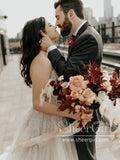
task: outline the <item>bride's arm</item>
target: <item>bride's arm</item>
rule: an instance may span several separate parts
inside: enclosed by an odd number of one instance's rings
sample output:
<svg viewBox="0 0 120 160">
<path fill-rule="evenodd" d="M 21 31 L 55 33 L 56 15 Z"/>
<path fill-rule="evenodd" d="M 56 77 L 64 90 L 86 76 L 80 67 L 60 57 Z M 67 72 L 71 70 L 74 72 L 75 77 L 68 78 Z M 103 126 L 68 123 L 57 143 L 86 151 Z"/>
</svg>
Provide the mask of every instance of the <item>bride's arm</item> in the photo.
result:
<svg viewBox="0 0 120 160">
<path fill-rule="evenodd" d="M 48 81 L 49 80 L 52 69 L 52 67 L 50 61 L 45 59 L 40 62 L 38 62 L 32 63 L 30 70 L 30 73 L 32 82 L 32 86 L 33 102 L 33 108 L 38 111 L 41 112 L 43 112 L 47 114 L 59 116 L 72 118 L 78 120 L 80 119 L 80 115 L 78 113 L 74 114 L 73 113 L 69 114 L 69 110 L 62 111 L 58 111 L 58 106 L 57 106 L 53 104 L 47 103 L 49 102 L 45 102 L 44 101 L 43 106 L 38 105 L 40 104 L 40 94 L 42 90 L 45 86 Z"/>
</svg>

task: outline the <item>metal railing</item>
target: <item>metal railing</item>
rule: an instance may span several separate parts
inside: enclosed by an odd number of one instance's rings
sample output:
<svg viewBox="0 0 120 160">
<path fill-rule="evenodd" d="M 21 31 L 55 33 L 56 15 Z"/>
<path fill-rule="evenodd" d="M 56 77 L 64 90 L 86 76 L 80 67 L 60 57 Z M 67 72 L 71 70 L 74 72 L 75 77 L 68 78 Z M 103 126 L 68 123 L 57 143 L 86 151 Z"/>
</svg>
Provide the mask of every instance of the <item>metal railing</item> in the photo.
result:
<svg viewBox="0 0 120 160">
<path fill-rule="evenodd" d="M 115 24 L 113 21 L 110 27 L 109 25 L 107 28 L 106 24 L 104 24 L 98 25 L 98 29 L 97 30 L 101 35 L 104 43 L 107 43 L 108 41 L 108 39 L 111 43 L 115 43 L 116 42 L 114 41 L 119 39 L 120 41 L 120 37 L 119 34 L 120 35 L 118 31 L 117 33 L 116 30 L 118 28 L 120 28 L 120 25 L 115 26 Z M 112 30 L 110 31 L 109 32 L 108 34 L 108 29 L 109 30 Z M 118 35 L 118 36 L 117 37 L 116 32 Z"/>
<path fill-rule="evenodd" d="M 117 43 L 115 42 L 120 43 L 120 29 L 120 25 L 115 25 L 115 22 L 113 22 L 112 21 L 111 26 L 108 26 L 105 24 L 98 25 L 98 28 L 95 28 L 100 34 L 102 38 L 104 43 L 109 43 L 107 42 L 113 43 Z M 59 44 L 63 43 L 67 43 L 67 39 L 70 38 L 70 35 L 69 35 L 65 37 L 60 36 L 58 42 Z M 115 29 L 119 28 L 119 30 L 118 31 Z M 119 42 L 117 41 L 118 39 L 119 41 Z"/>
<path fill-rule="evenodd" d="M 120 64 L 115 63 L 103 60 L 102 61 L 102 65 L 104 65 L 115 69 L 115 72 L 117 72 L 119 77 L 120 77 Z"/>
</svg>

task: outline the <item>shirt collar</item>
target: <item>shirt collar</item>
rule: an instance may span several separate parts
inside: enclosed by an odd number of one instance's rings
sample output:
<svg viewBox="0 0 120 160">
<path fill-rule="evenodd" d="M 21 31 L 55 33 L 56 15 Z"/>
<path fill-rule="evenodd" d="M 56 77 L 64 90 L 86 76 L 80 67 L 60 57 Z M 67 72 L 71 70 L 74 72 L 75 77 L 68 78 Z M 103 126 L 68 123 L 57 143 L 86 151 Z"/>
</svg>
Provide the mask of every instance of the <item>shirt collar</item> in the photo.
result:
<svg viewBox="0 0 120 160">
<path fill-rule="evenodd" d="M 86 20 L 81 24 L 80 25 L 77 29 L 74 35 L 76 36 L 79 30 L 87 21 Z"/>
</svg>

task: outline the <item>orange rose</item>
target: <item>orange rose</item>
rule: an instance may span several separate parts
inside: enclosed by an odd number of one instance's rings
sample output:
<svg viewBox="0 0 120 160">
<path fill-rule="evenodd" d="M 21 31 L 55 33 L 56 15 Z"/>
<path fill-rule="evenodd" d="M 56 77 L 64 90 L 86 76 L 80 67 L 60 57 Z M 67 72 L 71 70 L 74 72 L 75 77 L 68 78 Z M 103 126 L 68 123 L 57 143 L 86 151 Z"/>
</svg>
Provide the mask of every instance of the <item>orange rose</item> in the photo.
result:
<svg viewBox="0 0 120 160">
<path fill-rule="evenodd" d="M 84 103 L 87 105 L 91 105 L 96 98 L 96 94 L 89 88 L 88 88 L 86 89 L 85 89 L 83 93 Z"/>
</svg>

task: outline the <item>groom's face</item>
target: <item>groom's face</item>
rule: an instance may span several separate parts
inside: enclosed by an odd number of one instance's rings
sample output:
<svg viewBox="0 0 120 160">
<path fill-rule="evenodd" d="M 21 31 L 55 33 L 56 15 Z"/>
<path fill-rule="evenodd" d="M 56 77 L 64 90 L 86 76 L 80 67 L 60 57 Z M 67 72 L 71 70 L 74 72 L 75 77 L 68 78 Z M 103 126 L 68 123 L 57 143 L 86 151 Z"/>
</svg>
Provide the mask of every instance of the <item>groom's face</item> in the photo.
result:
<svg viewBox="0 0 120 160">
<path fill-rule="evenodd" d="M 56 25 L 60 28 L 61 32 L 62 37 L 63 36 L 65 36 L 69 35 L 72 27 L 72 24 L 69 20 L 67 15 L 65 15 L 63 11 L 60 7 L 59 5 L 56 9 L 55 13 L 56 21 Z"/>
</svg>

